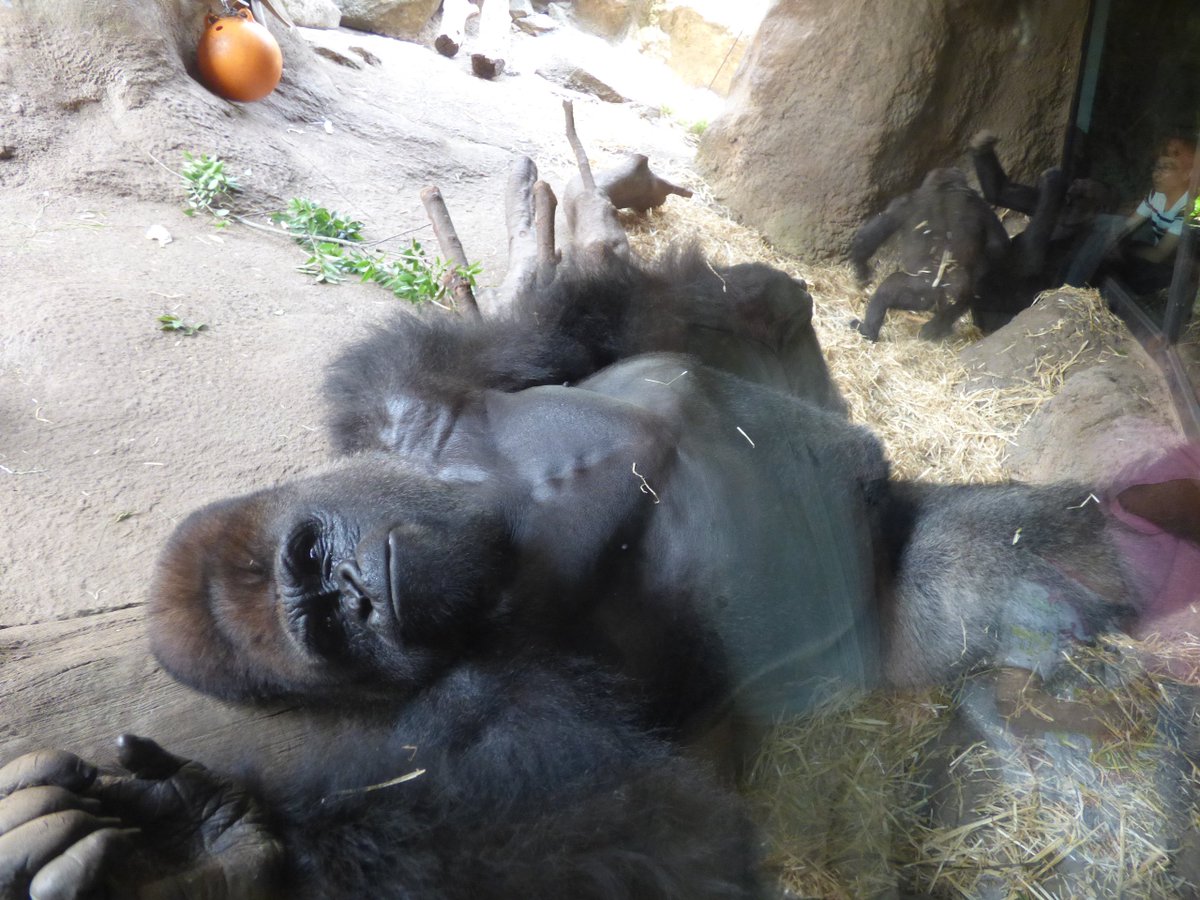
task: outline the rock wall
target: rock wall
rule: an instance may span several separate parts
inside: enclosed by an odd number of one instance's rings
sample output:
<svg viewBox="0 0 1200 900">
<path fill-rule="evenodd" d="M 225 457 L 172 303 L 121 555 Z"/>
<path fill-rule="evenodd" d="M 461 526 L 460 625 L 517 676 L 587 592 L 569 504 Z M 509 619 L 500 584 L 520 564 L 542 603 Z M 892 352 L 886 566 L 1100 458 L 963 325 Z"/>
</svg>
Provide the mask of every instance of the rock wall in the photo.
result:
<svg viewBox="0 0 1200 900">
<path fill-rule="evenodd" d="M 334 0 L 341 11 L 341 24 L 347 27 L 397 38 L 412 40 L 418 35 L 440 6 L 441 0 Z"/>
<path fill-rule="evenodd" d="M 715 192 L 736 214 L 783 249 L 812 257 L 843 257 L 853 230 L 894 196 L 914 187 L 929 168 L 961 162 L 971 134 L 988 127 L 1001 137 L 1000 155 L 1015 177 L 1033 179 L 1041 169 L 1059 162 L 1082 46 L 1089 0 L 827 0 L 779 0 L 766 16 L 735 75 L 725 114 L 710 126 L 700 143 L 699 162 Z"/>
</svg>

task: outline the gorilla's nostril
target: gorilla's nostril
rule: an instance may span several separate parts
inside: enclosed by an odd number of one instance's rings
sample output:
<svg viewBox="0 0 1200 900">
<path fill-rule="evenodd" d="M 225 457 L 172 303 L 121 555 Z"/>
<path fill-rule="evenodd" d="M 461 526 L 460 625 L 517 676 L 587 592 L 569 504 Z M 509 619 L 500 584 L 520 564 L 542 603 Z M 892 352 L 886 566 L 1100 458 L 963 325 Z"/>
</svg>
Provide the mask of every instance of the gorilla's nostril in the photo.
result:
<svg viewBox="0 0 1200 900">
<path fill-rule="evenodd" d="M 370 616 L 374 608 L 372 603 L 368 597 L 347 590 L 340 595 L 340 604 L 344 615 L 350 617 L 364 623 Z"/>
<path fill-rule="evenodd" d="M 356 563 L 350 560 L 346 560 L 337 564 L 334 568 L 334 579 L 340 591 L 357 599 L 366 600 L 368 595 L 364 585 L 361 572 Z"/>
</svg>

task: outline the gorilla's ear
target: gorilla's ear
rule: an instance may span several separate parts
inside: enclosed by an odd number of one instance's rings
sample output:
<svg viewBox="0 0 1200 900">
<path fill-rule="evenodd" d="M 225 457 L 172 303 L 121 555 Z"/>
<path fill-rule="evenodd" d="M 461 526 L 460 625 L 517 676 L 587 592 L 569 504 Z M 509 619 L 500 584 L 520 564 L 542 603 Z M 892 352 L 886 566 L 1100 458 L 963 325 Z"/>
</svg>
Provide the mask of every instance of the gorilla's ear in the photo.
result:
<svg viewBox="0 0 1200 900">
<path fill-rule="evenodd" d="M 623 533 L 631 533 L 659 501 L 652 487 L 667 483 L 674 461 L 676 442 L 674 418 L 621 400 L 578 388 L 544 386 L 512 394 L 493 393 L 487 399 L 487 412 L 500 468 L 520 486 L 523 497 L 518 509 L 510 511 L 514 520 L 514 538 L 522 551 L 538 555 L 544 573 L 569 582 L 588 578 L 600 554 Z"/>
</svg>

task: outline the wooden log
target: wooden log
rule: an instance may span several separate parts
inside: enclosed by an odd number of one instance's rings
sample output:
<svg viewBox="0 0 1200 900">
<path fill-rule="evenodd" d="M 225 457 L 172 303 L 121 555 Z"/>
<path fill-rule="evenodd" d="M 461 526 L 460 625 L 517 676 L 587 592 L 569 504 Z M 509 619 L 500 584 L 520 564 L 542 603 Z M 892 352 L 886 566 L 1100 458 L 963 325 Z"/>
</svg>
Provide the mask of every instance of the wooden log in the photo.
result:
<svg viewBox="0 0 1200 900">
<path fill-rule="evenodd" d="M 478 50 L 472 54 L 472 69 L 477 76 L 489 79 L 495 77 L 504 71 L 505 61 L 509 53 L 511 22 L 508 0 L 483 0 L 481 7 L 478 37 Z"/>
<path fill-rule="evenodd" d="M 443 0 L 441 24 L 439 33 L 434 42 L 435 49 L 442 55 L 451 58 L 457 54 L 464 41 L 465 23 L 470 15 L 478 12 L 478 8 L 468 0 Z"/>
<path fill-rule="evenodd" d="M 466 269 L 469 264 L 439 189 L 435 186 L 428 186 L 421 191 L 420 196 L 432 225 L 442 253 L 452 267 L 445 277 L 446 284 L 456 302 L 476 318 L 480 318 L 480 312 L 469 281 L 460 274 L 460 270 Z"/>
<path fill-rule="evenodd" d="M 171 680 L 150 654 L 144 628 L 143 606 L 41 624 L 0 629 L 0 670 L 4 675 L 4 690 L 0 692 L 0 763 L 31 750 L 58 747 L 107 765 L 115 760 L 115 738 L 124 731 L 152 737 L 177 753 L 215 765 L 230 766 L 248 758 L 265 757 L 284 765 L 297 760 L 314 741 L 327 740 L 341 731 L 345 719 L 325 713 L 305 713 L 282 704 L 268 707 L 242 707 L 207 698 Z"/>
<path fill-rule="evenodd" d="M 536 285 L 538 269 L 538 250 L 534 211 L 534 186 L 537 179 L 537 166 L 529 157 L 519 157 L 511 168 L 506 189 L 505 204 L 506 227 L 508 234 L 508 268 L 495 300 L 499 307 L 509 306 L 519 298 L 531 292 Z"/>
<path fill-rule="evenodd" d="M 557 199 L 549 184 L 543 181 L 537 181 L 533 186 L 534 194 L 535 225 L 537 245 L 537 280 L 539 285 L 547 285 L 554 279 L 560 258 L 555 246 L 555 220 Z"/>
</svg>

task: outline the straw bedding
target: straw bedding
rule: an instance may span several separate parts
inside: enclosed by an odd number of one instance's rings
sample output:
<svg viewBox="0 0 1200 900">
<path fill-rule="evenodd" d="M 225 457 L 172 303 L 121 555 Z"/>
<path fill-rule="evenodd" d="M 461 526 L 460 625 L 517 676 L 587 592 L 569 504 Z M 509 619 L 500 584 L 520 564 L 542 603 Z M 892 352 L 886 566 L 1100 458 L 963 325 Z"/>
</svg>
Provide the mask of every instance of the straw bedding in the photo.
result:
<svg viewBox="0 0 1200 900">
<path fill-rule="evenodd" d="M 977 674 L 935 690 L 905 695 L 840 696 L 805 718 L 779 723 L 744 785 L 765 829 L 769 859 L 784 885 L 801 897 L 857 898 L 917 891 L 937 897 L 1168 897 L 1189 895 L 1187 866 L 1178 864 L 1181 843 L 1194 841 L 1196 776 L 1185 755 L 1192 698 L 1186 683 L 1200 668 L 1200 645 L 1153 645 L 1122 637 L 1072 651 L 1053 684 L 1034 684 L 1012 670 Z M 816 303 L 815 326 L 831 369 L 857 421 L 870 425 L 884 442 L 898 477 L 963 483 L 1004 480 L 1006 456 L 1023 424 L 1060 386 L 1073 367 L 1119 350 L 1128 335 L 1092 291 L 1059 291 L 1053 298 L 1065 311 L 1056 335 L 1038 334 L 1051 348 L 1020 383 L 971 389 L 957 352 L 980 337 L 963 319 L 949 341 L 931 344 L 916 337 L 925 316 L 891 312 L 880 343 L 870 344 L 848 325 L 867 302 L 846 265 L 808 266 L 777 253 L 752 232 L 731 221 L 699 186 L 695 200 L 625 222 L 635 251 L 648 258 L 683 236 L 702 235 L 701 245 L 714 264 L 761 260 L 806 280 Z"/>
</svg>

